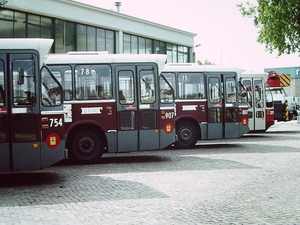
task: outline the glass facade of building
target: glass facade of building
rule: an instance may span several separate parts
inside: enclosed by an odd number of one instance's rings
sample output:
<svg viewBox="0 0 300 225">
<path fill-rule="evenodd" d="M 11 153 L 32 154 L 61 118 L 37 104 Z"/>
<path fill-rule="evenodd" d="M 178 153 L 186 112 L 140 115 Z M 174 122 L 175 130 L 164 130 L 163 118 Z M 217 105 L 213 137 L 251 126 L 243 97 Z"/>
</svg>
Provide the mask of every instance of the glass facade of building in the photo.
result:
<svg viewBox="0 0 300 225">
<path fill-rule="evenodd" d="M 118 31 L 101 28 L 59 19 L 53 18 L 22 12 L 5 9 L 0 9 L 0 38 L 50 38 L 54 39 L 54 44 L 52 48 L 52 53 L 63 53 L 71 51 L 106 51 L 112 54 L 117 53 L 116 43 Z M 190 48 L 188 47 L 162 41 L 125 33 L 122 34 L 123 40 L 123 51 L 119 53 L 142 54 L 167 54 L 169 63 L 176 62 L 183 63 L 190 62 Z"/>
<path fill-rule="evenodd" d="M 123 40 L 123 52 L 125 53 L 138 54 L 167 54 L 167 59 L 169 63 L 176 63 L 174 62 L 183 63 L 190 62 L 189 55 L 189 48 L 187 47 L 174 44 L 142 37 L 137 36 L 124 33 Z"/>
</svg>

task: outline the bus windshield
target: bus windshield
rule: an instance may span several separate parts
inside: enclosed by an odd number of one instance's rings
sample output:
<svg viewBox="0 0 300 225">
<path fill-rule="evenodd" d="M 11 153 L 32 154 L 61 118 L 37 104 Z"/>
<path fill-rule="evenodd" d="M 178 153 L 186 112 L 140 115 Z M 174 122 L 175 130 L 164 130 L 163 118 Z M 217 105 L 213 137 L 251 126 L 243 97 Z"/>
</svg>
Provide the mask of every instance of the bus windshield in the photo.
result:
<svg viewBox="0 0 300 225">
<path fill-rule="evenodd" d="M 163 75 L 160 75 L 160 98 L 162 103 L 169 103 L 174 102 L 174 91 L 171 84 L 168 81 Z"/>
<path fill-rule="evenodd" d="M 58 82 L 52 75 L 48 68 L 44 67 L 43 67 L 41 75 L 42 75 L 42 103 L 44 106 L 48 106 L 61 105 L 62 103 L 62 88 L 59 84 Z"/>
<path fill-rule="evenodd" d="M 241 81 L 237 82 L 239 83 L 239 102 L 242 103 L 249 103 L 249 99 L 252 99 L 251 94 L 251 92 L 248 92 L 246 86 L 243 85 Z"/>
</svg>

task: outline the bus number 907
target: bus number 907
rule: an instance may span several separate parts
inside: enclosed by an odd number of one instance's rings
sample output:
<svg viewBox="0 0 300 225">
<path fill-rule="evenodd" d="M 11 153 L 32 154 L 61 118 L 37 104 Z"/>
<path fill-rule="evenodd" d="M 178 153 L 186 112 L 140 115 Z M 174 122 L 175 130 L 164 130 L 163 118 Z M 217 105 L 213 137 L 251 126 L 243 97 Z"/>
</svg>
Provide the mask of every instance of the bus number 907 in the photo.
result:
<svg viewBox="0 0 300 225">
<path fill-rule="evenodd" d="M 165 118 L 168 119 L 173 119 L 174 117 L 174 112 L 166 112 L 165 114 Z"/>
</svg>

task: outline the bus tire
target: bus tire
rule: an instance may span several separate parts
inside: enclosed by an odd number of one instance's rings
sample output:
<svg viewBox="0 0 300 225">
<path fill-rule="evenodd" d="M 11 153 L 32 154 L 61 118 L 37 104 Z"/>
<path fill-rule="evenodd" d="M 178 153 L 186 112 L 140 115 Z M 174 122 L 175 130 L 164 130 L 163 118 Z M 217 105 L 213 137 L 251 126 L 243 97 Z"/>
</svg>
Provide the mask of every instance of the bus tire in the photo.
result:
<svg viewBox="0 0 300 225">
<path fill-rule="evenodd" d="M 91 130 L 78 131 L 80 132 L 75 133 L 71 141 L 70 148 L 71 146 L 70 152 L 70 156 L 71 160 L 75 163 L 84 164 L 91 164 L 96 163 L 99 161 L 103 154 L 104 150 L 104 141 L 101 134 L 99 134 L 99 132 L 94 131 L 90 129 Z"/>
<path fill-rule="evenodd" d="M 199 129 L 193 122 L 189 121 L 179 121 L 177 125 L 176 126 L 176 131 L 178 139 L 174 144 L 176 148 L 183 149 L 193 148 L 197 142 L 200 136 L 199 131 Z"/>
</svg>

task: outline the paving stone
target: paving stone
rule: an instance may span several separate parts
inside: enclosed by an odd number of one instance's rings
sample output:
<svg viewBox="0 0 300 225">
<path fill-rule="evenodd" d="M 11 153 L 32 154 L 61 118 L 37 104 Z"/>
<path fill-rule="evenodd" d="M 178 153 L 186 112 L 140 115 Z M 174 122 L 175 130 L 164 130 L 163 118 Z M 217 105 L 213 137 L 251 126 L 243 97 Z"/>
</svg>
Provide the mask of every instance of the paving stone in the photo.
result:
<svg viewBox="0 0 300 225">
<path fill-rule="evenodd" d="M 89 165 L 72 165 L 67 160 L 41 171 L 18 173 L 0 173 L 0 225 L 40 224 L 44 225 L 53 224 L 124 224 L 128 225 L 155 224 L 179 224 L 245 224 L 300 224 L 300 125 L 293 121 L 286 123 L 277 123 L 265 133 L 257 134 L 246 134 L 243 138 L 222 140 L 200 141 L 194 149 L 178 150 L 171 147 L 165 150 L 114 154 L 105 154 L 99 164 Z"/>
</svg>

